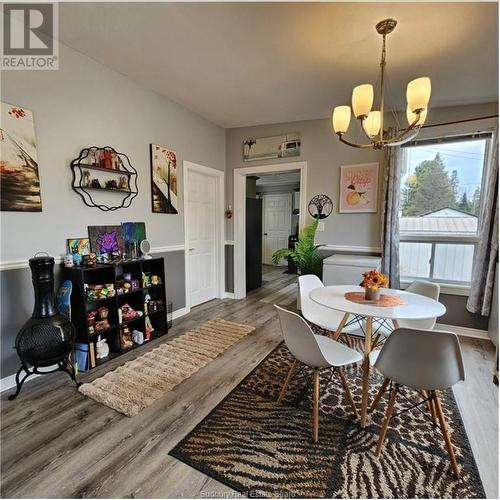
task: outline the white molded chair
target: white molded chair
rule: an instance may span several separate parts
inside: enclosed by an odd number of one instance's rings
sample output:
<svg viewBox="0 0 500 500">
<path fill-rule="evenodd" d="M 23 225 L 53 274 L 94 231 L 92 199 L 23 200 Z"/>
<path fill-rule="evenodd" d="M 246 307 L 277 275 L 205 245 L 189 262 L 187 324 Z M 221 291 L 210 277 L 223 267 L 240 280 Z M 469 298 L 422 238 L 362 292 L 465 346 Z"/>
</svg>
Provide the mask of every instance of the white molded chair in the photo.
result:
<svg viewBox="0 0 500 500">
<path fill-rule="evenodd" d="M 298 277 L 301 308 L 302 316 L 309 322 L 329 331 L 336 332 L 344 316 L 344 313 L 323 306 L 313 301 L 309 296 L 310 292 L 313 290 L 324 287 L 323 283 L 317 276 L 309 274 L 310 275 L 303 275 Z M 343 328 L 342 333 L 346 334 L 351 333 L 360 332 L 358 325 L 354 323 Z M 349 346 L 350 344 L 348 337 L 345 338 Z"/>
<path fill-rule="evenodd" d="M 440 290 L 440 286 L 439 284 L 427 281 L 414 281 L 407 287 L 406 291 L 421 295 L 435 300 L 439 300 Z M 414 320 L 399 320 L 398 323 L 400 328 L 410 328 L 428 330 L 432 330 L 436 323 L 436 318 L 428 318 L 430 319 Z"/>
<path fill-rule="evenodd" d="M 327 369 L 338 377 L 356 417 L 357 413 L 356 407 L 342 371 L 341 367 L 359 362 L 363 359 L 360 353 L 325 336 L 315 335 L 305 320 L 299 315 L 275 305 L 279 315 L 284 340 L 289 350 L 295 359 L 291 366 L 277 401 L 279 403 L 283 400 L 289 385 L 294 377 L 298 364 L 301 363 L 313 369 L 313 441 L 317 443 L 319 432 L 319 404 L 320 370 Z"/>
<path fill-rule="evenodd" d="M 381 372 L 385 379 L 370 409 L 373 412 L 390 382 L 391 386 L 390 396 L 379 438 L 375 453 L 379 456 L 391 417 L 393 412 L 395 401 L 402 385 L 414 389 L 425 397 L 418 404 L 426 403 L 431 415 L 431 419 L 435 422 L 437 417 L 446 445 L 454 473 L 459 478 L 459 472 L 441 403 L 436 391 L 447 389 L 466 378 L 459 340 L 456 334 L 450 332 L 434 330 L 418 330 L 407 328 L 398 328 L 389 336 L 381 350 L 370 354 L 376 369 Z"/>
<path fill-rule="evenodd" d="M 439 300 L 440 290 L 440 285 L 432 282 L 420 280 L 415 280 L 406 289 L 406 291 L 427 297 L 435 300 Z M 408 328 L 428 330 L 432 330 L 436 323 L 436 318 L 427 318 L 429 319 L 413 320 L 398 320 L 398 326 L 401 328 Z M 385 325 L 380 328 L 380 333 L 387 337 L 393 330 L 386 325 Z"/>
</svg>

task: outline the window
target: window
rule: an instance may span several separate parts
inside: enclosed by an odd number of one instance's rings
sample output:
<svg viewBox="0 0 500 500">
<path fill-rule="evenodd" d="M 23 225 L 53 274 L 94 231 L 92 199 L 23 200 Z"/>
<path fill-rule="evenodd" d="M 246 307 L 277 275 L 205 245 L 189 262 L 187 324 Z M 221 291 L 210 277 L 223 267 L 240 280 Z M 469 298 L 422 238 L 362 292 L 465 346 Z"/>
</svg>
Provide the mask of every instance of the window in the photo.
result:
<svg viewBox="0 0 500 500">
<path fill-rule="evenodd" d="M 478 241 L 477 234 L 480 221 L 481 195 L 491 137 L 491 132 L 465 136 L 418 141 L 402 147 L 402 165 L 400 211 L 400 274 L 403 282 L 421 278 L 448 284 L 466 286 L 470 284 L 475 250 Z"/>
</svg>

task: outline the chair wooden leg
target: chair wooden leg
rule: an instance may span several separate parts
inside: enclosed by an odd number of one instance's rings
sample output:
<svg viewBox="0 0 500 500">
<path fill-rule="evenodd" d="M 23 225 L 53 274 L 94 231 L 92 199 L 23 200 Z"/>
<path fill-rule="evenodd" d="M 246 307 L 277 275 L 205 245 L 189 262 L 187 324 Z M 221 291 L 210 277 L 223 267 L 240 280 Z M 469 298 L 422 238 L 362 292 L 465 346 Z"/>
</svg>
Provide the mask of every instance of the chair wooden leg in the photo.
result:
<svg viewBox="0 0 500 500">
<path fill-rule="evenodd" d="M 369 409 L 369 413 L 373 412 L 376 408 L 385 391 L 390 381 L 387 377 L 383 382 L 371 406 Z"/>
<path fill-rule="evenodd" d="M 319 434 L 319 389 L 320 377 L 319 370 L 315 369 L 313 373 L 313 384 L 314 388 L 313 389 L 314 393 L 313 394 L 313 439 L 314 443 L 317 443 Z"/>
<path fill-rule="evenodd" d="M 341 334 L 344 327 L 348 320 L 350 315 L 349 313 L 345 313 L 333 337 L 334 340 L 338 340 Z"/>
<path fill-rule="evenodd" d="M 354 417 L 358 419 L 358 414 L 356 406 L 353 399 L 352 394 L 348 386 L 343 372 L 341 368 L 337 368 L 337 372 L 340 380 L 346 394 L 348 401 L 353 409 Z"/>
<path fill-rule="evenodd" d="M 445 418 L 443 412 L 442 408 L 441 403 L 434 390 L 432 393 L 435 409 L 437 414 L 441 429 L 446 445 L 447 450 L 449 455 L 453 471 L 456 477 L 459 479 L 460 475 L 454 452 L 453 447 Z"/>
<path fill-rule="evenodd" d="M 435 406 L 434 405 L 433 399 L 431 399 L 426 402 L 426 405 L 431 415 L 432 420 L 435 424 L 437 423 Z M 426 390 L 422 390 L 421 393 L 424 398 L 429 398 L 429 392 Z"/>
<path fill-rule="evenodd" d="M 394 386 L 390 397 L 382 427 L 380 433 L 378 442 L 376 447 L 375 454 L 378 457 L 380 454 L 381 450 L 385 437 L 389 424 L 393 411 L 394 406 L 398 390 L 398 386 Z"/>
<path fill-rule="evenodd" d="M 298 362 L 297 360 L 294 360 L 290 368 L 277 400 L 277 403 L 281 403 L 284 397 L 295 372 Z"/>
</svg>

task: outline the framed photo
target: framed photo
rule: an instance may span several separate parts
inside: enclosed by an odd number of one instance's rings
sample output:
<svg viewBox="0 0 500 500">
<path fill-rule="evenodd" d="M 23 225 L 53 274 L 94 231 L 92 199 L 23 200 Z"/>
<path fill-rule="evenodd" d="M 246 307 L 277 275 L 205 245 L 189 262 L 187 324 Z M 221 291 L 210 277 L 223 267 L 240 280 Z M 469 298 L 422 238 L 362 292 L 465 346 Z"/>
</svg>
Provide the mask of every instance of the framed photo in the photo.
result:
<svg viewBox="0 0 500 500">
<path fill-rule="evenodd" d="M 243 142 L 243 161 L 265 160 L 277 158 L 284 158 L 300 156 L 301 148 L 301 139 L 298 133 L 261 138 L 256 138 L 248 139 Z"/>
<path fill-rule="evenodd" d="M 363 164 L 341 166 L 340 175 L 339 208 L 339 213 L 376 213 L 378 209 L 378 177 L 379 163 L 367 163 Z"/>
<path fill-rule="evenodd" d="M 2 102 L 0 106 L 1 110 L 0 119 L 0 211 L 42 212 L 42 207 L 39 177 L 36 139 L 34 125 L 33 114 L 30 110 Z"/>
<path fill-rule="evenodd" d="M 176 152 L 160 145 L 151 144 L 151 176 L 152 198 L 152 213 L 178 214 L 177 180 L 177 167 Z"/>
</svg>

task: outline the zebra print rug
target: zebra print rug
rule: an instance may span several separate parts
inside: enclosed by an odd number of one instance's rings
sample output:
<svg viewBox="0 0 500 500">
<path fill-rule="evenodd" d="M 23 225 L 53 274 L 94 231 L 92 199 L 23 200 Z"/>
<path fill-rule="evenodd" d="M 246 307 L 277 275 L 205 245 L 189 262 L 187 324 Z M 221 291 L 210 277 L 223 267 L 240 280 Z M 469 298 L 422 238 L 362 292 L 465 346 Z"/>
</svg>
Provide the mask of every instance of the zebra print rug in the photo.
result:
<svg viewBox="0 0 500 500">
<path fill-rule="evenodd" d="M 461 476 L 458 480 L 453 476 L 442 436 L 420 412 L 413 410 L 392 419 L 382 454 L 379 459 L 373 454 L 387 402 L 386 395 L 375 411 L 369 415 L 368 425 L 363 430 L 351 417 L 351 411 L 341 389 L 330 383 L 320 397 L 320 431 L 318 444 L 312 444 L 312 423 L 311 388 L 298 379 L 292 382 L 283 404 L 277 405 L 275 401 L 293 358 L 282 343 L 249 375 L 191 432 L 171 451 L 171 455 L 239 492 L 252 497 L 347 498 L 484 498 L 485 494 L 457 406 L 451 391 L 442 395 L 443 408 L 448 420 Z M 361 367 L 352 367 L 345 372 L 358 408 L 361 400 Z M 381 381 L 381 377 L 373 373 L 371 388 L 372 400 Z M 410 404 L 399 398 L 394 414 Z"/>
</svg>

